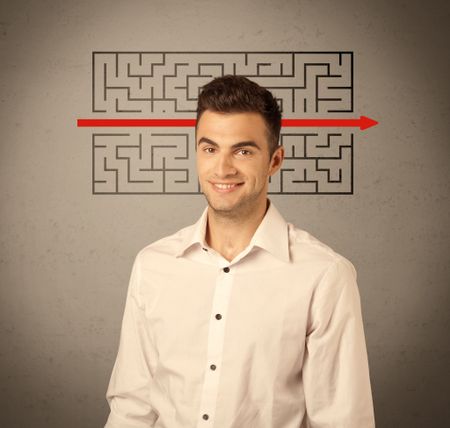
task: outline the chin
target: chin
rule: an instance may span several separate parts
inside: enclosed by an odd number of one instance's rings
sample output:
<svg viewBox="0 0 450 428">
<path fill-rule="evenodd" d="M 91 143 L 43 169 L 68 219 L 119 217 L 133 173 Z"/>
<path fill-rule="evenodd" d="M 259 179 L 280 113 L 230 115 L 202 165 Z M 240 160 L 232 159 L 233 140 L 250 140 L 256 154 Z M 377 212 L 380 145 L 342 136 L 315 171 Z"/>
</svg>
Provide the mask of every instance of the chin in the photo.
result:
<svg viewBox="0 0 450 428">
<path fill-rule="evenodd" d="M 221 213 L 230 213 L 234 211 L 238 208 L 239 204 L 235 203 L 224 203 L 223 201 L 219 201 L 215 200 L 214 196 L 210 195 L 204 194 L 208 204 L 211 209 L 216 212 Z"/>
<path fill-rule="evenodd" d="M 230 213 L 236 210 L 236 205 L 226 204 L 219 204 L 212 202 L 212 204 L 210 200 L 208 200 L 208 204 L 211 209 L 216 212 L 225 213 Z"/>
</svg>

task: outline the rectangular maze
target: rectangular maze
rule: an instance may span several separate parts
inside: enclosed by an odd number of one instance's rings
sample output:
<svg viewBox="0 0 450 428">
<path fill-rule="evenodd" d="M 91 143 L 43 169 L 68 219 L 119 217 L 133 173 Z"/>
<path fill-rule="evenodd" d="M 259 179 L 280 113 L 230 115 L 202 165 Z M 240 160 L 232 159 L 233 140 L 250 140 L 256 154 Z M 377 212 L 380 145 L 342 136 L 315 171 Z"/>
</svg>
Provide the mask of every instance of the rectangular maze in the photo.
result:
<svg viewBox="0 0 450 428">
<path fill-rule="evenodd" d="M 92 111 L 97 118 L 153 118 L 190 119 L 195 118 L 198 94 L 203 86 L 215 77 L 230 74 L 243 75 L 272 91 L 280 106 L 284 119 L 297 118 L 326 118 L 353 112 L 353 54 L 348 52 L 93 52 Z M 195 128 L 161 128 L 121 128 L 119 132 L 94 133 L 92 137 L 93 163 L 93 194 L 200 194 L 195 167 Z M 286 157 L 282 169 L 271 179 L 269 192 L 275 194 L 353 194 L 353 133 L 345 128 L 282 128 L 280 142 L 285 147 Z"/>
</svg>

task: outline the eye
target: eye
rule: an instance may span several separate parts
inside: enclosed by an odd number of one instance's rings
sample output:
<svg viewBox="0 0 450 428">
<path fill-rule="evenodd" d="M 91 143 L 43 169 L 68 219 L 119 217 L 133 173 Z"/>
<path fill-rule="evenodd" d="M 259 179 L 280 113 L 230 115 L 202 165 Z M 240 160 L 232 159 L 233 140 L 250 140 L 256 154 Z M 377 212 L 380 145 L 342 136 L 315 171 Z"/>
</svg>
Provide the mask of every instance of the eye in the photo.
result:
<svg viewBox="0 0 450 428">
<path fill-rule="evenodd" d="M 214 147 L 205 147 L 204 150 L 204 152 L 209 153 L 214 153 L 215 149 Z"/>
<path fill-rule="evenodd" d="M 237 152 L 237 154 L 244 156 L 248 156 L 252 154 L 252 152 L 246 149 L 239 149 Z"/>
</svg>

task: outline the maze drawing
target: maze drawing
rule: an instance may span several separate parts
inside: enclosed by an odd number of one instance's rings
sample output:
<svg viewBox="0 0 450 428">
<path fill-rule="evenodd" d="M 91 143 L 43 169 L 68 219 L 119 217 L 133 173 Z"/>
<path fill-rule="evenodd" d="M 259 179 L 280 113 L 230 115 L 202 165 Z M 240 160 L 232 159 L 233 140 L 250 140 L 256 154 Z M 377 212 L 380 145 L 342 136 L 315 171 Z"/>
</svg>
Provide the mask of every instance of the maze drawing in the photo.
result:
<svg viewBox="0 0 450 428">
<path fill-rule="evenodd" d="M 92 112 L 99 118 L 153 118 L 190 119 L 195 118 L 197 99 L 202 87 L 215 77 L 227 74 L 237 74 L 245 76 L 270 90 L 276 98 L 282 111 L 283 119 L 326 117 L 331 114 L 353 113 L 353 52 L 94 52 L 92 59 Z M 94 133 L 92 137 L 93 172 L 93 194 L 200 194 L 195 165 L 195 129 L 190 127 L 160 128 L 122 128 L 121 132 Z M 285 147 L 286 157 L 282 169 L 270 181 L 269 194 L 353 194 L 353 133 L 345 128 L 282 128 L 280 142 Z"/>
<path fill-rule="evenodd" d="M 93 147 L 94 193 L 151 193 L 155 194 L 176 193 L 200 193 L 195 167 L 195 145 L 194 130 L 186 129 L 185 131 L 169 132 L 165 129 L 153 130 L 129 133 L 93 134 Z"/>
</svg>

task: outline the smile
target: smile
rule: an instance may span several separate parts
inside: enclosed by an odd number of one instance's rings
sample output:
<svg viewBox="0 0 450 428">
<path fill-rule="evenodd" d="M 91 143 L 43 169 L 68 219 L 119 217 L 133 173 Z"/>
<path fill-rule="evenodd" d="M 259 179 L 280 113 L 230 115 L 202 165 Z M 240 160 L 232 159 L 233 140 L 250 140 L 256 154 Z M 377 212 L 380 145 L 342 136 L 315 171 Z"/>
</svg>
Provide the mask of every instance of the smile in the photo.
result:
<svg viewBox="0 0 450 428">
<path fill-rule="evenodd" d="M 228 192 L 232 191 L 242 184 L 243 183 L 211 183 L 213 187 L 216 191 L 223 192 Z"/>
<path fill-rule="evenodd" d="M 226 184 L 218 183 L 214 183 L 214 186 L 219 188 L 220 189 L 229 189 L 234 187 L 238 185 L 239 184 Z"/>
</svg>

